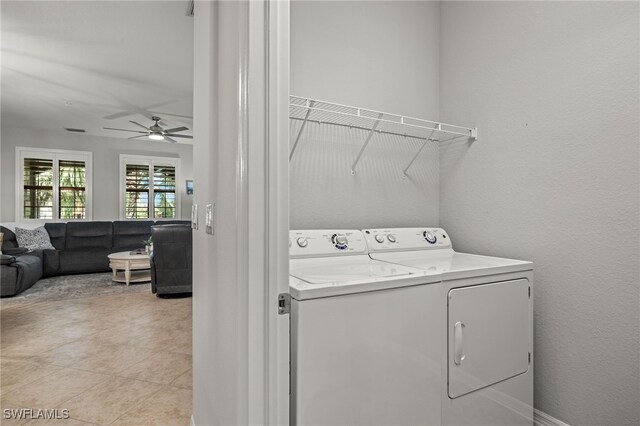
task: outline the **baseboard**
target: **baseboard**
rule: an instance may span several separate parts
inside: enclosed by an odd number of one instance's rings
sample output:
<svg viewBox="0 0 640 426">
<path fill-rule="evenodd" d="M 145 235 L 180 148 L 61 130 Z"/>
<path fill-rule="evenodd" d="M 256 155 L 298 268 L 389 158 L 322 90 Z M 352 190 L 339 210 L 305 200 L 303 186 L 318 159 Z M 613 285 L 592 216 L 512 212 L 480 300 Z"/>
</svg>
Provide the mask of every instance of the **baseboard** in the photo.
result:
<svg viewBox="0 0 640 426">
<path fill-rule="evenodd" d="M 571 426 L 539 410 L 534 409 L 534 426 Z M 190 419 L 190 426 L 195 426 L 193 414 Z"/>
<path fill-rule="evenodd" d="M 541 411 L 537 409 L 534 409 L 534 426 L 570 426 L 570 425 L 559 420 L 548 414 Z"/>
<path fill-rule="evenodd" d="M 534 409 L 534 426 L 570 426 L 570 425 L 559 420 L 539 410 Z M 195 426 L 193 414 L 190 419 L 190 426 Z"/>
</svg>

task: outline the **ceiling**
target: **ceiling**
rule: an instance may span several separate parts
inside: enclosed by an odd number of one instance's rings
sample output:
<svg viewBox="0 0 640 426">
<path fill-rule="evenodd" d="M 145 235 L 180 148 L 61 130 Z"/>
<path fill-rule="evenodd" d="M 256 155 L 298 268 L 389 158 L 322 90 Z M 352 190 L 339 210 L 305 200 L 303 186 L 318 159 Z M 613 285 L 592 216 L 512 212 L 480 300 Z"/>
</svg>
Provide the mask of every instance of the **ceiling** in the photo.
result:
<svg viewBox="0 0 640 426">
<path fill-rule="evenodd" d="M 135 134 L 102 129 L 108 127 L 136 130 L 130 119 L 149 127 L 152 114 L 160 115 L 163 124 L 169 127 L 185 126 L 192 130 L 193 101 L 193 18 L 185 15 L 189 1 L 3 1 L 1 5 L 1 108 L 3 126 L 34 128 L 62 131 L 66 128 L 86 129 L 86 134 L 125 138 Z M 180 143 L 190 143 L 190 139 L 181 139 Z M 182 134 L 192 134 L 190 129 Z"/>
</svg>

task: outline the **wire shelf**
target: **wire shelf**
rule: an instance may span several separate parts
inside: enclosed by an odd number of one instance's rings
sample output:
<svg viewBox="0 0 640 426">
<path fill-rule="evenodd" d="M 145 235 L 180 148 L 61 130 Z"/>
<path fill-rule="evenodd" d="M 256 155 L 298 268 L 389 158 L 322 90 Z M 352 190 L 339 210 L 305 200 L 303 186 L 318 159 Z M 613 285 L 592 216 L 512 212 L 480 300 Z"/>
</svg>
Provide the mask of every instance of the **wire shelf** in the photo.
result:
<svg viewBox="0 0 640 426">
<path fill-rule="evenodd" d="M 445 142 L 460 138 L 467 138 L 473 141 L 477 140 L 477 129 L 393 114 L 323 101 L 290 95 L 289 119 L 303 121 L 290 152 L 291 161 L 307 123 L 329 124 L 370 131 L 360 151 L 351 168 L 351 174 L 355 174 L 356 167 L 373 134 L 378 133 L 420 139 L 426 142 Z M 410 163 L 404 170 L 404 175 L 411 166 L 424 147 L 424 143 Z"/>
</svg>

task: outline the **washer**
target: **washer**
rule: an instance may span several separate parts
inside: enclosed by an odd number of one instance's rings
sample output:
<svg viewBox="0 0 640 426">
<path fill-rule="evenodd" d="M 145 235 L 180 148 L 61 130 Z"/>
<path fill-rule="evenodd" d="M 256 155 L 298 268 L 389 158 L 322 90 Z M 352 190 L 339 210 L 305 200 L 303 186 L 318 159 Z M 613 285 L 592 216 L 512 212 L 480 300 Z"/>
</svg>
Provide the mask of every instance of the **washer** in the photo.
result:
<svg viewBox="0 0 640 426">
<path fill-rule="evenodd" d="M 372 259 L 418 268 L 442 277 L 441 292 L 438 297 L 443 328 L 441 346 L 442 380 L 441 384 L 442 424 L 451 425 L 533 425 L 533 307 L 532 302 L 533 266 L 530 262 L 454 252 L 449 235 L 441 228 L 364 229 Z"/>
<path fill-rule="evenodd" d="M 440 276 L 415 268 L 373 260 L 369 256 L 365 237 L 360 230 L 305 230 L 290 232 L 291 356 L 291 425 L 433 425 L 441 422 L 440 384 L 442 371 L 440 364 L 441 317 L 438 313 L 438 298 L 440 294 Z"/>
</svg>

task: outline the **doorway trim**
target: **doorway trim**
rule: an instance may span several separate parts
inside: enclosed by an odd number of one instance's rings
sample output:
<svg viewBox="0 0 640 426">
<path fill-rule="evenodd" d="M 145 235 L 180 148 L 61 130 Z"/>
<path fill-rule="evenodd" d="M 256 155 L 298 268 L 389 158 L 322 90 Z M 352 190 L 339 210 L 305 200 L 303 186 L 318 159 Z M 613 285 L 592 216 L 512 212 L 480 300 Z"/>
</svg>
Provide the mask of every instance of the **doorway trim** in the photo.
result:
<svg viewBox="0 0 640 426">
<path fill-rule="evenodd" d="M 289 166 L 288 157 L 289 35 L 289 0 L 241 0 L 216 2 L 204 1 L 195 3 L 195 35 L 194 152 L 194 203 L 199 204 L 196 214 L 201 225 L 194 230 L 193 357 L 193 425 L 234 424 L 289 424 L 289 316 L 278 314 L 278 293 L 288 292 Z M 204 213 L 211 204 L 213 233 L 206 232 Z"/>
<path fill-rule="evenodd" d="M 269 400 L 268 425 L 289 425 L 290 363 L 290 328 L 289 315 L 278 315 L 278 295 L 289 291 L 289 138 L 290 50 L 289 46 L 290 24 L 290 0 L 271 0 L 265 5 L 268 11 L 267 62 L 267 125 L 269 173 L 269 192 L 268 229 L 272 238 L 268 238 L 269 245 L 267 249 L 269 269 L 267 302 L 269 307 L 268 349 L 268 370 L 269 384 L 267 389 Z"/>
</svg>

